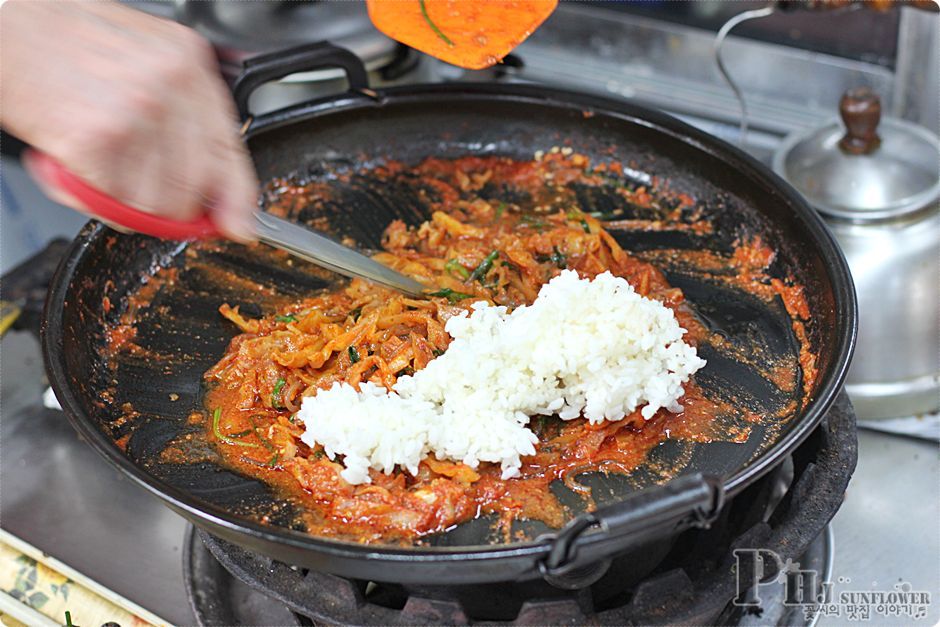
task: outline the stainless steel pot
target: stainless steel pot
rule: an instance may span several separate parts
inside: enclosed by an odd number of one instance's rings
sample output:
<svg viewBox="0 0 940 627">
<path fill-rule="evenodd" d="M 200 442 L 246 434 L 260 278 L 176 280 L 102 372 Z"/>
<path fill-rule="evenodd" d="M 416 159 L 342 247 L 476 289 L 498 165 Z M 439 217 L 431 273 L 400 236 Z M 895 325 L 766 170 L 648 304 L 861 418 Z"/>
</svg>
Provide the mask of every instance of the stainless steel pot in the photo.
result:
<svg viewBox="0 0 940 627">
<path fill-rule="evenodd" d="M 940 189 L 940 140 L 926 129 L 903 121 L 887 119 L 880 123 L 880 101 L 869 89 L 847 91 L 839 104 L 843 125 L 836 119 L 816 130 L 788 137 L 774 155 L 773 169 L 802 192 L 824 217 L 842 247 L 854 277 L 859 302 L 859 337 L 846 388 L 861 419 L 872 419 L 915 415 L 940 411 Z"/>
</svg>

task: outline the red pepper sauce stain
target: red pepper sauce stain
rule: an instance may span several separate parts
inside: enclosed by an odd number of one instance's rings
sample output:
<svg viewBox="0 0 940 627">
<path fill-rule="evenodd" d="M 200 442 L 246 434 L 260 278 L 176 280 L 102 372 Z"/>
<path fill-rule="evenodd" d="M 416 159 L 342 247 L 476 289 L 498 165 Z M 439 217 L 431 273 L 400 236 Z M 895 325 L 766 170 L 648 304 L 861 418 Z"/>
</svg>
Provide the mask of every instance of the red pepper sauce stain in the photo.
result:
<svg viewBox="0 0 940 627">
<path fill-rule="evenodd" d="M 649 452 L 670 438 L 681 442 L 746 441 L 752 424 L 780 425 L 798 408 L 794 402 L 774 416 L 758 416 L 739 403 L 709 397 L 693 379 L 685 387 L 682 412 L 659 411 L 647 422 L 636 412 L 620 421 L 592 425 L 582 419 L 533 418 L 530 426 L 540 439 L 535 456 L 524 458 L 519 478 L 502 481 L 498 465 L 483 463 L 476 469 L 431 457 L 421 463 L 416 477 L 401 470 L 388 475 L 371 471 L 371 484 L 351 485 L 340 477 L 341 464 L 302 442 L 303 427 L 292 418 L 304 398 L 339 381 L 391 386 L 399 376 L 419 370 L 447 349 L 450 339 L 443 329 L 447 319 L 481 299 L 510 308 L 533 302 L 541 286 L 567 267 L 589 278 L 607 270 L 628 280 L 638 292 L 672 308 L 691 345 L 707 344 L 735 355 L 723 336 L 709 331 L 653 262 L 624 252 L 599 218 L 613 222 L 613 228 L 639 230 L 682 230 L 698 234 L 711 233 L 711 224 L 694 212 L 694 199 L 658 188 L 624 185 L 616 191 L 641 215 L 628 218 L 582 212 L 571 184 L 609 187 L 624 171 L 616 162 L 591 169 L 587 158 L 562 148 L 525 163 L 504 158 L 431 159 L 411 168 L 394 162 L 371 171 L 373 177 L 392 179 L 406 175 L 431 211 L 431 219 L 414 229 L 397 220 L 386 228 L 379 261 L 444 290 L 439 297 L 418 301 L 359 281 L 294 303 L 275 298 L 276 313 L 257 319 L 245 318 L 237 308 L 220 302 L 220 313 L 241 329 L 221 361 L 206 374 L 206 409 L 203 436 L 229 467 L 271 485 L 279 496 L 295 506 L 308 533 L 369 543 L 412 543 L 481 515 L 497 515 L 503 539 L 510 540 L 510 523 L 519 519 L 539 520 L 557 528 L 571 517 L 548 486 L 560 480 L 593 507 L 590 491 L 577 480 L 588 472 L 628 474 L 649 461 Z M 745 291 L 768 301 L 780 294 L 802 347 L 799 355 L 778 363 L 748 363 L 783 390 L 794 390 L 799 375 L 808 394 L 814 389 L 815 366 L 802 326 L 810 315 L 801 287 L 791 280 L 771 282 L 765 273 L 775 253 L 757 240 L 739 243 L 731 259 L 692 251 L 674 251 L 707 273 L 710 269 Z M 268 189 L 269 212 L 294 216 L 302 209 L 327 207 L 330 184 L 277 180 Z M 186 442 L 173 442 L 164 455 L 177 462 L 199 450 L 189 435 Z M 665 480 L 689 460 L 681 457 L 671 464 L 656 463 L 653 469 Z M 114 338 L 115 350 L 128 350 L 133 334 L 119 331 Z M 514 190 L 505 201 L 494 198 L 493 190 Z"/>
</svg>

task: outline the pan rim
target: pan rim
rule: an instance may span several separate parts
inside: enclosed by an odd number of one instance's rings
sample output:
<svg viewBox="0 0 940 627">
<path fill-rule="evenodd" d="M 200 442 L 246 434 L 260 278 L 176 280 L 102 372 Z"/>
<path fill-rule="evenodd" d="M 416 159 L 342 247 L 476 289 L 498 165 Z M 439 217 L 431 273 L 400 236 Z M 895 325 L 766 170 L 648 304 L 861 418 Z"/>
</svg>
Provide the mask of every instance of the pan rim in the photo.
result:
<svg viewBox="0 0 940 627">
<path fill-rule="evenodd" d="M 352 110 L 431 101 L 429 97 L 499 99 L 593 112 L 651 128 L 726 162 L 780 194 L 812 236 L 827 264 L 828 281 L 832 284 L 836 319 L 842 328 L 837 330 L 832 366 L 824 375 L 816 394 L 787 433 L 737 472 L 723 479 L 726 496 L 732 496 L 777 465 L 816 428 L 840 392 L 848 370 L 857 335 L 857 304 L 853 282 L 843 253 L 821 218 L 789 184 L 749 154 L 672 116 L 628 102 L 541 86 L 462 83 L 406 86 L 381 91 L 378 98 L 349 93 L 291 107 L 255 118 L 247 135 L 249 139 L 260 133 L 326 113 L 346 113 Z M 105 459 L 175 510 L 211 526 L 291 548 L 314 550 L 327 557 L 362 558 L 413 562 L 479 561 L 495 558 L 541 556 L 549 550 L 545 539 L 492 545 L 426 546 L 364 545 L 353 542 L 320 537 L 284 528 L 267 526 L 237 516 L 163 482 L 134 465 L 97 426 L 81 406 L 68 381 L 63 358 L 63 328 L 61 317 L 71 279 L 86 250 L 107 227 L 92 220 L 79 232 L 58 269 L 48 292 L 40 331 L 43 356 L 49 381 L 71 424 Z M 603 534 L 586 534 L 578 544 L 586 545 L 604 542 Z"/>
</svg>

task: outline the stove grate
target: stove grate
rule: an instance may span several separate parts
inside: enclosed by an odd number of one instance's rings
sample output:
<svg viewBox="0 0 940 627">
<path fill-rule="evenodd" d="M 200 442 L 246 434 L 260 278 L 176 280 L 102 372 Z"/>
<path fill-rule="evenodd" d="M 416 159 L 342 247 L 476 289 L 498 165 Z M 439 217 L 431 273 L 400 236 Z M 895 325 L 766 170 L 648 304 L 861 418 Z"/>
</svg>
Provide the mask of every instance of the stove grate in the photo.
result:
<svg viewBox="0 0 940 627">
<path fill-rule="evenodd" d="M 749 612 L 730 603 L 737 592 L 732 550 L 740 547 L 774 550 L 784 562 L 789 559 L 821 572 L 827 568 L 828 544 L 824 529 L 838 508 L 856 462 L 857 442 L 854 411 L 843 394 L 820 426 L 782 465 L 729 501 L 709 530 L 689 530 L 673 540 L 641 547 L 647 559 L 653 554 L 656 564 L 651 572 L 636 572 L 631 554 L 615 557 L 608 572 L 590 587 L 573 591 L 557 589 L 542 581 L 456 586 L 411 586 L 354 580 L 291 566 L 248 551 L 201 531 L 191 532 L 184 569 L 191 603 L 200 624 L 348 624 L 371 625 L 466 624 L 558 625 L 573 624 L 799 624 L 804 616 L 781 603 L 782 592 L 761 590 L 761 600 L 775 599 Z"/>
</svg>

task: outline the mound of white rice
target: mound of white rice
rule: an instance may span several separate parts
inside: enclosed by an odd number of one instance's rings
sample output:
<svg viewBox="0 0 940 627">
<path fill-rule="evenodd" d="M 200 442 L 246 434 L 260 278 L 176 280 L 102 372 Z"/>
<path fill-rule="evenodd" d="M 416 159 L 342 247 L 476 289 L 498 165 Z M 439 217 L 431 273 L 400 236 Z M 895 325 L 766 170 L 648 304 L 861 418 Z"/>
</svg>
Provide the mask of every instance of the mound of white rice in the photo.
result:
<svg viewBox="0 0 940 627">
<path fill-rule="evenodd" d="M 302 440 L 309 445 L 321 444 L 330 458 L 343 455 L 343 478 L 354 484 L 369 482 L 368 468 L 390 473 L 397 465 L 415 474 L 420 461 L 430 454 L 476 467 L 482 461 L 501 463 L 503 479 L 519 475 L 520 457 L 533 454 L 537 436 L 527 427 L 531 415 L 556 414 L 566 421 L 582 415 L 592 422 L 619 420 L 642 405 L 641 415 L 648 420 L 661 407 L 681 412 L 682 385 L 705 363 L 687 343 L 672 311 L 657 301 L 639 296 L 625 280 L 605 272 L 592 280 L 580 279 L 575 271 L 565 271 L 542 287 L 535 302 L 508 313 L 506 308 L 475 302 L 472 315 L 450 318 L 445 329 L 454 338 L 447 351 L 416 374 L 399 378 L 392 393 L 370 383 L 363 383 L 359 392 L 343 382 L 304 400 L 298 415 L 306 426 Z"/>
</svg>

